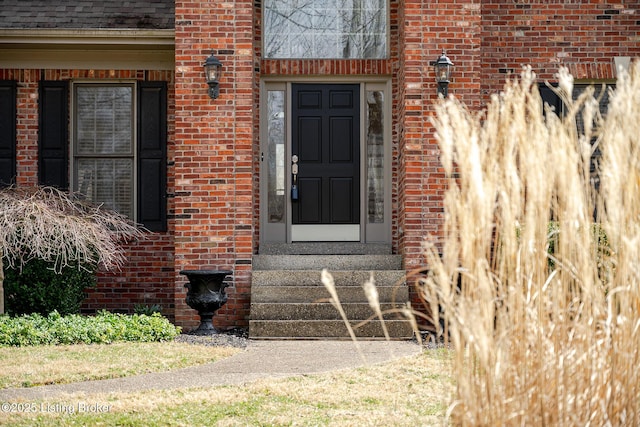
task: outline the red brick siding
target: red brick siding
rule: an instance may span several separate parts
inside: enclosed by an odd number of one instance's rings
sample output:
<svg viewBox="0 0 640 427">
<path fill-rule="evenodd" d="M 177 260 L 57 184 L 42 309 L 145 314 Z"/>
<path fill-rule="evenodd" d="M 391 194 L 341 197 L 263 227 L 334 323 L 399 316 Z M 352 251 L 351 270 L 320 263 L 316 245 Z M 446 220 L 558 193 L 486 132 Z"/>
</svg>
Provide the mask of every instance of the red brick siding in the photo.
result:
<svg viewBox="0 0 640 427">
<path fill-rule="evenodd" d="M 124 249 L 127 261 L 120 269 L 110 272 L 102 272 L 99 276 L 98 286 L 88 290 L 88 297 L 83 304 L 82 312 L 91 313 L 101 309 L 132 313 L 136 304 L 149 305 L 158 304 L 169 318 L 174 319 L 173 270 L 173 238 L 170 232 L 149 235 L 147 240 L 127 245 Z M 38 84 L 39 80 L 80 80 L 84 81 L 118 79 L 164 81 L 168 82 L 168 151 L 171 155 L 173 148 L 173 71 L 119 70 L 22 70 L 2 69 L 0 73 L 0 79 L 13 80 L 18 81 L 17 118 L 17 185 L 36 185 L 38 181 Z M 169 175 L 167 192 L 172 193 L 173 180 Z M 169 199 L 169 211 L 173 209 Z"/>
<path fill-rule="evenodd" d="M 455 65 L 448 94 L 464 99 L 473 106 L 479 105 L 478 95 L 480 84 L 479 68 L 480 50 L 480 1 L 464 2 L 450 1 L 438 3 L 406 0 L 400 14 L 400 48 L 398 78 L 401 83 L 398 94 L 399 162 L 398 176 L 400 247 L 407 270 L 424 267 L 422 244 L 425 237 L 439 235 L 443 219 L 442 198 L 447 185 L 439 160 L 439 151 L 430 121 L 437 98 L 437 87 L 431 62 L 436 60 L 444 49 Z"/>
<path fill-rule="evenodd" d="M 261 62 L 261 74 L 263 77 L 268 76 L 314 76 L 359 75 L 364 76 L 387 75 L 391 75 L 392 69 L 392 61 L 383 59 L 381 60 L 348 60 L 340 59 L 306 60 L 299 59 L 287 60 L 282 60 L 266 59 Z"/>
<path fill-rule="evenodd" d="M 37 161 L 38 145 L 38 90 L 39 72 L 36 70 L 19 70 L 14 73 L 13 77 L 8 76 L 7 79 L 18 81 L 17 99 L 17 113 L 16 136 L 17 140 L 16 151 L 16 185 L 31 185 L 37 182 L 38 174 L 38 165 Z"/>
<path fill-rule="evenodd" d="M 253 175 L 254 129 L 253 18 L 253 3 L 245 0 L 236 2 L 176 1 L 176 135 L 175 170 L 176 319 L 178 323 L 188 327 L 196 324 L 195 312 L 185 305 L 183 284 L 187 281 L 177 273 L 183 269 L 233 269 L 233 284 L 227 291 L 229 298 L 227 304 L 215 315 L 214 322 L 219 328 L 248 324 L 251 260 L 254 244 Z M 212 50 L 223 64 L 223 74 L 220 84 L 220 97 L 214 101 L 208 97 L 202 66 Z"/>
<path fill-rule="evenodd" d="M 262 20 L 261 9 L 261 1 L 256 1 L 253 6 L 252 46 L 254 63 L 253 82 L 254 93 L 253 104 L 254 115 L 253 122 L 253 144 L 254 148 L 253 171 L 253 217 L 254 230 L 253 247 L 253 252 L 257 253 L 259 249 L 260 223 L 260 164 L 261 160 L 260 143 L 260 104 L 261 100 L 260 87 L 260 64 L 259 60 L 261 53 L 261 37 L 262 31 L 261 24 Z"/>
<path fill-rule="evenodd" d="M 390 1 L 390 59 L 381 60 L 266 60 L 261 58 L 261 2 L 176 1 L 175 86 L 173 73 L 132 70 L 0 70 L 0 78 L 18 80 L 18 184 L 31 184 L 37 181 L 37 80 L 124 78 L 169 81 L 169 161 L 168 192 L 176 197 L 169 199 L 169 233 L 157 235 L 128 249 L 129 263 L 119 272 L 101 275 L 99 288 L 91 291 L 85 310 L 104 308 L 130 311 L 135 303 L 161 304 L 174 321 L 188 328 L 197 324 L 197 314 L 184 304 L 186 278 L 178 274 L 181 269 L 220 268 L 233 270 L 233 286 L 228 289 L 229 301 L 215 317 L 216 327 L 246 326 L 249 313 L 251 257 L 258 245 L 259 221 L 259 80 L 266 76 L 376 76 L 392 79 L 392 233 L 394 250 L 404 256 L 406 269 L 423 268 L 422 243 L 426 235 L 440 236 L 443 219 L 442 199 L 447 183 L 440 167 L 439 152 L 430 120 L 438 98 L 431 64 L 444 48 L 455 65 L 449 92 L 473 109 L 480 109 L 492 93 L 500 92 L 510 71 L 519 72 L 522 66 L 530 63 L 542 79 L 553 79 L 560 65 L 567 65 L 577 79 L 613 79 L 613 56 L 640 56 L 640 18 L 636 7 L 624 2 L 562 0 L 472 1 L 445 0 L 436 3 L 419 0 Z M 224 64 L 219 100 L 209 99 L 201 65 L 212 50 Z"/>
<path fill-rule="evenodd" d="M 160 306 L 164 315 L 170 319 L 174 319 L 173 270 L 173 240 L 171 234 L 161 233 L 154 233 L 145 240 L 126 247 L 127 264 L 120 270 L 100 273 L 98 287 L 88 290 L 88 298 L 84 301 L 82 309 L 83 313 L 93 313 L 98 310 L 104 309 L 116 312 L 132 313 L 136 305 L 151 306 L 156 304 Z"/>
<path fill-rule="evenodd" d="M 638 57 L 640 53 L 640 20 L 638 4 L 621 1 L 589 1 L 567 0 L 544 1 L 540 0 L 524 0 L 509 2 L 493 0 L 482 3 L 483 22 L 482 41 L 482 75 L 484 102 L 490 94 L 499 91 L 504 84 L 507 72 L 512 71 L 519 73 L 523 65 L 530 65 L 542 80 L 555 81 L 554 76 L 561 65 L 567 66 L 576 79 L 615 79 L 614 56 Z"/>
</svg>

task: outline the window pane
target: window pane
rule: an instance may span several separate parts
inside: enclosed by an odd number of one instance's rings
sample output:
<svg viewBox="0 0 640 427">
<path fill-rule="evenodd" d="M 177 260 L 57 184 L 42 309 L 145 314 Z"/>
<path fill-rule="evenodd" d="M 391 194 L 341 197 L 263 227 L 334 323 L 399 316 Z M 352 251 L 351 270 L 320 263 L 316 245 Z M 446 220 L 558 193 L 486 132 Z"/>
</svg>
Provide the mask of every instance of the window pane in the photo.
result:
<svg viewBox="0 0 640 427">
<path fill-rule="evenodd" d="M 134 216 L 134 184 L 133 85 L 89 85 L 77 84 L 74 90 L 75 115 L 74 120 L 74 131 L 73 186 L 74 190 L 82 194 L 90 201 L 105 206 L 131 218 Z"/>
<path fill-rule="evenodd" d="M 271 223 L 283 223 L 285 218 L 285 114 L 284 91 L 278 90 L 276 91 L 268 91 L 267 96 L 267 107 L 268 121 L 267 125 L 268 139 L 267 157 L 268 179 L 268 221 Z"/>
<path fill-rule="evenodd" d="M 265 0 L 263 14 L 264 36 L 263 45 L 265 58 L 333 58 L 372 59 L 387 58 L 387 0 L 315 0 L 311 1 L 291 0 Z"/>
<path fill-rule="evenodd" d="M 133 188 L 133 159 L 95 159 L 83 158 L 76 161 L 76 186 L 75 190 L 84 195 L 87 200 L 96 203 L 104 203 L 109 208 L 129 217 L 133 217 L 133 204 L 132 200 Z"/>
<path fill-rule="evenodd" d="M 76 91 L 76 154 L 132 154 L 132 87 L 105 87 L 77 86 Z"/>
<path fill-rule="evenodd" d="M 366 125 L 367 133 L 366 137 L 367 145 L 367 211 L 368 223 L 384 223 L 384 120 L 383 114 L 384 110 L 384 91 L 367 91 L 367 121 Z"/>
</svg>

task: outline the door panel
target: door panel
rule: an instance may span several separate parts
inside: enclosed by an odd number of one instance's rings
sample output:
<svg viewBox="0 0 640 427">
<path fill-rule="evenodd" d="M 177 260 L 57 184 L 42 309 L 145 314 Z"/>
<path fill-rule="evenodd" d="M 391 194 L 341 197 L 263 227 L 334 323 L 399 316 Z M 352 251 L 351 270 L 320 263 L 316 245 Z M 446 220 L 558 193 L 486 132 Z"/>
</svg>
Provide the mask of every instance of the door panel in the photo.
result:
<svg viewBox="0 0 640 427">
<path fill-rule="evenodd" d="M 360 142 L 349 139 L 343 138 L 343 135 L 353 135 L 353 117 L 332 117 L 330 120 L 330 163 L 336 163 L 340 162 L 347 163 L 354 163 L 354 150 L 353 143 L 357 144 Z"/>
<path fill-rule="evenodd" d="M 330 92 L 330 96 L 329 101 L 330 101 L 329 108 L 345 108 L 349 109 L 354 107 L 355 101 L 354 97 L 354 93 L 351 88 L 345 87 L 345 90 L 335 89 Z M 348 86 L 353 86 L 352 84 Z"/>
<path fill-rule="evenodd" d="M 320 178 L 299 178 L 298 181 L 299 193 L 304 194 L 304 198 L 305 208 L 299 210 L 299 223 L 310 224 L 321 224 L 321 199 L 322 191 L 321 189 L 322 183 Z"/>
<path fill-rule="evenodd" d="M 358 223 L 357 218 L 353 218 L 354 210 L 353 201 L 358 198 L 355 197 L 352 178 L 332 178 L 330 181 L 330 199 L 331 203 L 330 210 L 330 219 L 332 224 L 349 224 Z"/>
<path fill-rule="evenodd" d="M 303 158 L 305 163 L 320 163 L 322 160 L 322 123 L 320 118 L 316 117 L 301 117 L 298 121 L 298 128 L 306 131 L 298 135 L 298 139 L 297 143 L 298 149 L 297 155 L 301 158 Z"/>
<path fill-rule="evenodd" d="M 309 85 L 306 86 L 310 86 L 305 90 L 298 92 L 297 97 L 294 93 L 294 99 L 298 99 L 297 108 L 300 109 L 316 109 L 321 108 L 322 102 L 322 90 L 315 90 Z"/>
<path fill-rule="evenodd" d="M 293 84 L 292 89 L 292 155 L 297 155 L 299 168 L 297 179 L 299 197 L 297 201 L 292 202 L 292 224 L 360 224 L 360 137 L 359 84 Z"/>
</svg>

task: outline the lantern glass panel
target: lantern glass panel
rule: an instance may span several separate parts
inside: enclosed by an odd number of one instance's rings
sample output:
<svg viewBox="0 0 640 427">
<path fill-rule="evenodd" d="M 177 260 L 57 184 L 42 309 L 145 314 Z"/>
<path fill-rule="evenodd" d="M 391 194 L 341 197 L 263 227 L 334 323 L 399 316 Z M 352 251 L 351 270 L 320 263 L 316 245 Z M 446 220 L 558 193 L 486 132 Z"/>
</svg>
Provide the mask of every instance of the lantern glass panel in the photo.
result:
<svg viewBox="0 0 640 427">
<path fill-rule="evenodd" d="M 215 82 L 219 81 L 220 76 L 221 72 L 221 66 L 217 65 L 207 65 L 209 66 L 205 66 L 205 71 L 207 82 Z"/>
<path fill-rule="evenodd" d="M 449 80 L 450 72 L 450 66 L 446 64 L 437 64 L 435 68 L 436 68 L 435 73 L 436 71 L 437 81 L 441 82 Z"/>
</svg>

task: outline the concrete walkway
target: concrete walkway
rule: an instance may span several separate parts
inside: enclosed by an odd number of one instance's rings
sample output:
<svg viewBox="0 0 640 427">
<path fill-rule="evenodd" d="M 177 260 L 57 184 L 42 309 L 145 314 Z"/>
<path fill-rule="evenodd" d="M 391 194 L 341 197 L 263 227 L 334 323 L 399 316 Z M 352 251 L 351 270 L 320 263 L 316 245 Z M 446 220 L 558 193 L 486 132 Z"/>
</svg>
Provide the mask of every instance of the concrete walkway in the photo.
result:
<svg viewBox="0 0 640 427">
<path fill-rule="evenodd" d="M 27 388 L 0 389 L 0 401 L 7 402 L 50 398 L 72 393 L 89 394 L 93 393 L 130 392 L 154 389 L 172 389 L 246 383 L 257 379 L 283 377 L 319 373 L 381 363 L 390 360 L 419 354 L 422 349 L 417 343 L 408 341 L 360 341 L 356 344 L 350 341 L 250 341 L 247 349 L 234 356 L 209 364 L 161 373 L 154 373 L 123 378 Z"/>
</svg>

